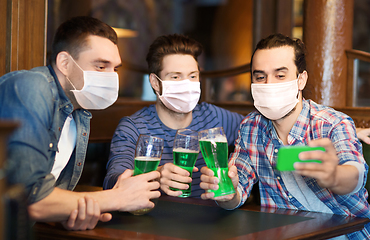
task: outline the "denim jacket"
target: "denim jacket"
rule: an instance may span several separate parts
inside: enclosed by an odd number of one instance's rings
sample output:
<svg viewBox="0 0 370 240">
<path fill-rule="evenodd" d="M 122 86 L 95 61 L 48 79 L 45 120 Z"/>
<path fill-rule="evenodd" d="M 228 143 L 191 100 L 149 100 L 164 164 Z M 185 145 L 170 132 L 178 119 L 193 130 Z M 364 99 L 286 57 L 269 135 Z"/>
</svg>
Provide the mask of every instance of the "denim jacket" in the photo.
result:
<svg viewBox="0 0 370 240">
<path fill-rule="evenodd" d="M 28 71 L 24 70 L 12 72 L 6 74 L 0 78 L 0 119 L 12 120 L 19 122 L 19 126 L 11 135 L 8 140 L 6 169 L 7 175 L 7 180 L 9 184 L 15 184 L 20 183 L 24 185 L 28 199 L 28 205 L 39 201 L 51 193 L 55 187 L 69 190 L 73 190 L 77 183 L 81 175 L 84 163 L 89 136 L 91 113 L 86 110 L 82 109 L 73 110 L 73 106 L 65 93 L 58 80 L 52 67 L 38 67 Z M 58 150 L 57 146 L 60 136 L 62 128 L 67 117 L 71 112 L 77 125 L 77 137 L 76 146 L 68 163 L 60 175 L 57 181 L 51 173 L 55 158 L 55 155 Z"/>
</svg>

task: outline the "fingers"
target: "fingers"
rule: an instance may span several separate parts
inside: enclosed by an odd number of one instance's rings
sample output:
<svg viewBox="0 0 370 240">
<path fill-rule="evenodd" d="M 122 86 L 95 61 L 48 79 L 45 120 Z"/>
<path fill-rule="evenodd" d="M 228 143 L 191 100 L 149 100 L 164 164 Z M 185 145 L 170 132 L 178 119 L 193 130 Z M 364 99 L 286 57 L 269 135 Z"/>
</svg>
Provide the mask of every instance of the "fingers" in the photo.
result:
<svg viewBox="0 0 370 240">
<path fill-rule="evenodd" d="M 214 196 L 209 193 L 207 193 L 207 190 L 216 190 L 219 188 L 218 183 L 219 183 L 219 179 L 218 178 L 214 176 L 214 172 L 207 167 L 203 167 L 202 166 L 201 171 L 202 174 L 200 178 L 201 180 L 200 187 L 205 190 L 206 190 L 206 193 L 204 195 L 205 199 L 209 199 L 213 197 Z"/>
<path fill-rule="evenodd" d="M 78 208 L 72 211 L 69 218 L 66 222 L 62 222 L 62 224 L 66 229 L 71 230 L 79 230 L 94 229 L 97 224 L 99 220 L 106 222 L 112 219 L 112 215 L 108 213 L 102 214 L 101 215 L 99 203 L 94 199 L 87 195 L 85 197 L 78 200 Z"/>
<path fill-rule="evenodd" d="M 207 167 L 202 167 L 201 169 L 201 173 L 206 175 L 213 176 L 214 176 L 214 172 L 210 169 Z"/>
<path fill-rule="evenodd" d="M 87 214 L 88 218 L 86 218 L 91 220 L 87 223 L 87 229 L 94 229 L 98 222 L 100 218 L 100 214 L 101 215 L 99 203 L 95 200 L 91 198 L 90 200 L 89 198 L 90 204 L 90 206 L 88 203 Z"/>
<path fill-rule="evenodd" d="M 165 175 L 166 176 L 173 174 L 173 175 L 177 175 L 187 177 L 191 176 L 190 175 L 190 174 L 187 170 L 180 168 L 182 167 L 177 166 L 172 163 L 166 163 L 163 167 L 162 171 L 161 172 L 161 176 Z M 198 169 L 196 168 L 194 167 L 194 169 Z"/>
<path fill-rule="evenodd" d="M 370 144 L 370 136 L 369 138 L 370 132 L 370 128 L 358 128 L 356 129 L 357 133 L 357 137 L 361 140 L 367 144 Z"/>
<path fill-rule="evenodd" d="M 308 144 L 309 146 L 314 147 L 318 147 L 320 146 L 325 148 L 325 152 L 327 152 L 331 154 L 336 154 L 336 151 L 332 142 L 329 138 L 321 138 L 323 139 L 318 139 L 310 141 Z M 311 151 L 307 151 L 309 152 L 304 152 L 306 153 L 313 152 Z"/>
<path fill-rule="evenodd" d="M 234 165 L 233 165 L 229 167 L 228 175 L 232 182 L 235 189 L 237 188 L 239 181 L 237 170 L 236 166 Z"/>
<path fill-rule="evenodd" d="M 160 197 L 161 195 L 160 191 L 151 191 L 150 194 L 149 199 L 155 199 Z"/>
<path fill-rule="evenodd" d="M 148 190 L 151 190 L 149 191 L 155 190 L 160 188 L 160 183 L 157 181 L 149 181 L 148 184 Z"/>
<path fill-rule="evenodd" d="M 201 178 L 200 187 L 203 189 L 207 191 L 208 190 L 217 190 L 219 187 L 218 182 L 219 184 L 219 179 L 217 177 L 211 176 L 206 175 L 202 174 L 200 180 Z M 207 194 L 206 194 L 207 196 L 209 195 Z"/>
<path fill-rule="evenodd" d="M 134 177 L 142 178 L 146 181 L 152 181 L 160 178 L 161 177 L 161 173 L 160 175 L 159 171 L 153 171 L 151 172 L 150 172 L 142 174 L 136 176 Z"/>
<path fill-rule="evenodd" d="M 323 164 L 338 165 L 339 161 L 333 144 L 330 139 L 326 138 L 322 139 L 314 140 L 310 141 L 308 145 L 312 147 L 318 147 L 320 146 L 325 148 L 325 151 L 310 151 L 302 152 L 298 155 L 301 160 L 320 160 Z M 313 164 L 311 167 L 315 168 L 326 169 L 324 168 L 320 168 L 324 166 L 322 166 Z"/>
<path fill-rule="evenodd" d="M 78 212 L 78 210 L 76 209 L 72 211 L 69 218 L 66 222 L 62 222 L 62 225 L 68 230 L 73 230 L 74 225 L 75 227 L 75 222 L 77 218 Z"/>
<path fill-rule="evenodd" d="M 309 162 L 295 163 L 294 167 L 297 173 L 304 176 L 315 178 L 318 182 L 321 187 L 331 187 L 335 182 L 336 171 L 338 166 L 339 162 L 334 146 L 330 139 L 326 138 L 322 138 L 324 139 L 313 140 L 309 142 L 309 146 L 315 147 L 320 146 L 325 148 L 325 152 L 317 150 L 318 151 L 311 151 L 303 152 L 298 155 L 301 160 L 320 160 L 322 163 Z"/>
<path fill-rule="evenodd" d="M 202 194 L 201 195 L 201 199 L 205 200 L 212 199 L 213 199 L 214 195 L 214 193 L 212 192 L 206 192 Z"/>
<path fill-rule="evenodd" d="M 77 209 L 73 210 L 71 213 L 67 222 L 62 222 L 62 225 L 68 230 L 86 230 L 83 228 L 81 228 L 84 220 L 85 218 L 85 207 L 86 207 L 84 198 L 80 198 L 78 201 L 78 205 Z"/>
<path fill-rule="evenodd" d="M 161 182 L 160 187 L 162 190 L 162 191 L 166 193 L 167 195 L 176 197 L 181 195 L 182 193 L 182 191 L 180 189 L 188 189 L 188 184 L 181 183 L 173 181 L 167 179 L 161 178 Z M 178 189 L 180 190 L 172 190 L 174 189 Z"/>
<path fill-rule="evenodd" d="M 91 202 L 89 202 L 89 198 L 85 198 L 87 197 L 79 199 L 78 204 L 78 215 L 76 223 L 76 230 L 86 230 L 86 224 L 87 226 L 86 219 L 87 207 L 88 205 L 91 209 L 90 203 L 91 205 Z"/>
<path fill-rule="evenodd" d="M 182 167 L 177 166 L 172 163 L 167 163 L 162 167 L 161 172 L 161 176 L 160 180 L 161 188 L 167 195 L 174 196 L 178 196 L 182 194 L 182 192 L 180 191 L 174 191 L 169 188 L 172 188 L 184 190 L 189 188 L 189 185 L 186 183 L 191 183 L 192 179 L 190 176 L 190 174 L 187 170 L 180 168 Z M 198 168 L 194 167 L 193 171 L 198 171 Z"/>
</svg>

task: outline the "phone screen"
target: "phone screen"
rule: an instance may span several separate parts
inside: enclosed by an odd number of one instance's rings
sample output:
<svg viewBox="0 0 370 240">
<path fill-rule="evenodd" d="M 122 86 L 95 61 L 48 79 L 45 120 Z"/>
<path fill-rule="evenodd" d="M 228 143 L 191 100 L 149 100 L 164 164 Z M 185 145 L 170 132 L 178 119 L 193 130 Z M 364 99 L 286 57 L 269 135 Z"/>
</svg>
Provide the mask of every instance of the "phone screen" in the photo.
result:
<svg viewBox="0 0 370 240">
<path fill-rule="evenodd" d="M 320 162 L 322 161 L 313 159 L 307 160 L 300 160 L 298 156 L 300 152 L 309 151 L 315 151 L 319 150 L 321 151 L 325 151 L 325 148 L 321 147 L 298 146 L 287 146 L 285 147 L 281 147 L 278 152 L 277 159 L 276 169 L 280 171 L 293 171 L 295 170 L 293 166 L 295 162 L 313 162 L 322 163 Z"/>
</svg>

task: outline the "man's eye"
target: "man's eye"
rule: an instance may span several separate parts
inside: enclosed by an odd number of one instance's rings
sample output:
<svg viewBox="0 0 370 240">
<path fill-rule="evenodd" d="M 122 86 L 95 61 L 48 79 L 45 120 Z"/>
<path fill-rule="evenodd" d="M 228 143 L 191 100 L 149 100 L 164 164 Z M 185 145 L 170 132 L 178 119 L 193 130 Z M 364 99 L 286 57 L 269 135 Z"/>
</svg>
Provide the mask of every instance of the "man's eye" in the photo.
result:
<svg viewBox="0 0 370 240">
<path fill-rule="evenodd" d="M 256 76 L 255 79 L 256 82 L 260 82 L 265 80 L 265 76 Z"/>
<path fill-rule="evenodd" d="M 277 78 L 280 79 L 284 79 L 285 77 L 285 75 L 277 75 Z"/>
<path fill-rule="evenodd" d="M 97 66 L 95 67 L 99 70 L 105 70 L 105 66 Z"/>
<path fill-rule="evenodd" d="M 172 76 L 171 79 L 175 79 L 176 80 L 180 78 L 177 76 Z"/>
</svg>

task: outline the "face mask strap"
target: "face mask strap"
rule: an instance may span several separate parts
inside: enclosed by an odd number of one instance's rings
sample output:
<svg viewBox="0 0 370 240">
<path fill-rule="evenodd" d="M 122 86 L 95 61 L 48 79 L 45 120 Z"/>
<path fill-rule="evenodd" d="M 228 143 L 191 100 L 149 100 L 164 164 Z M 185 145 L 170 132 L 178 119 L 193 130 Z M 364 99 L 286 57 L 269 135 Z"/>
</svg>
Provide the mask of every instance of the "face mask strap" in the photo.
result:
<svg viewBox="0 0 370 240">
<path fill-rule="evenodd" d="M 77 63 L 71 55 L 69 55 L 74 63 L 79 67 L 77 68 L 81 68 L 79 69 L 84 72 L 84 71 L 79 65 L 78 63 L 77 65 Z"/>
<path fill-rule="evenodd" d="M 160 81 L 163 82 L 163 80 L 162 80 L 154 73 L 153 73 L 156 78 Z"/>
<path fill-rule="evenodd" d="M 67 76 L 66 77 L 66 78 L 72 86 L 74 89 L 75 90 L 77 90 L 73 84 Z"/>
<path fill-rule="evenodd" d="M 163 88 L 163 86 L 162 82 L 163 82 L 154 72 L 153 75 L 162 83 L 160 85 L 162 86 L 159 86 L 159 90 L 161 88 Z M 157 93 L 159 97 L 161 94 L 160 95 L 158 91 Z"/>
<path fill-rule="evenodd" d="M 69 53 L 69 55 L 72 60 L 78 67 L 83 73 L 84 71 L 77 63 L 71 55 Z M 76 90 L 77 90 L 73 84 L 67 76 L 66 77 L 66 78 L 73 87 L 75 91 Z"/>
</svg>

